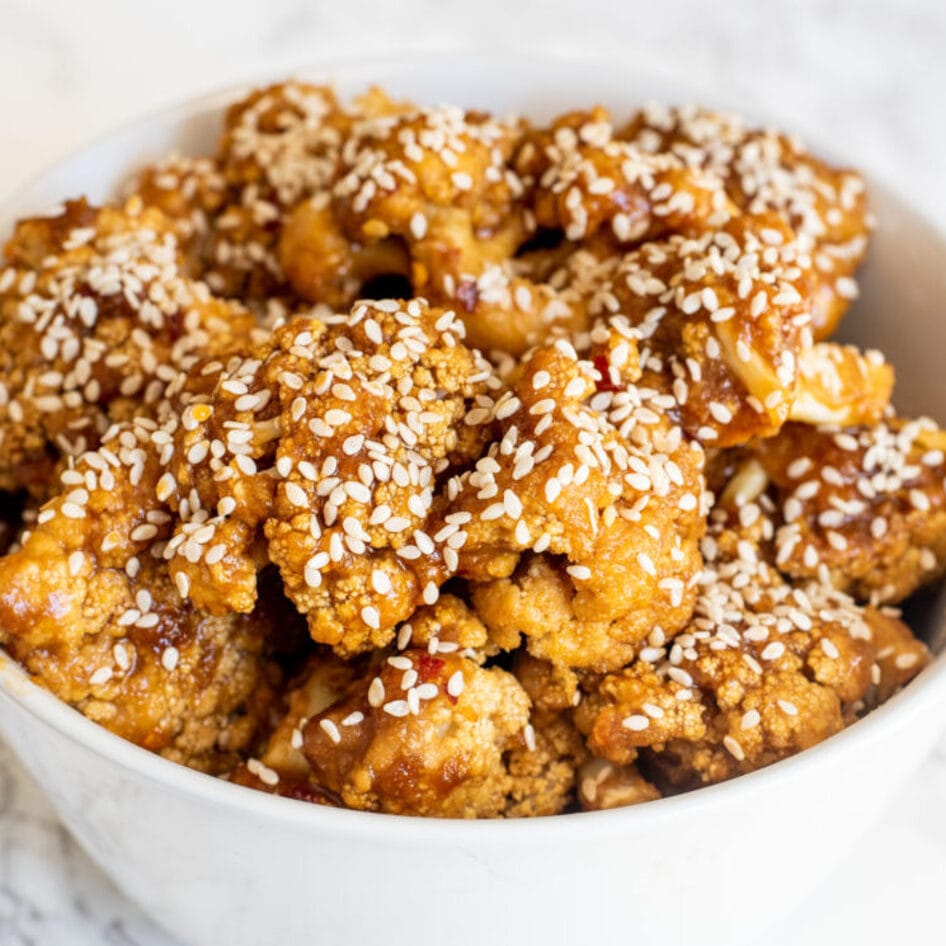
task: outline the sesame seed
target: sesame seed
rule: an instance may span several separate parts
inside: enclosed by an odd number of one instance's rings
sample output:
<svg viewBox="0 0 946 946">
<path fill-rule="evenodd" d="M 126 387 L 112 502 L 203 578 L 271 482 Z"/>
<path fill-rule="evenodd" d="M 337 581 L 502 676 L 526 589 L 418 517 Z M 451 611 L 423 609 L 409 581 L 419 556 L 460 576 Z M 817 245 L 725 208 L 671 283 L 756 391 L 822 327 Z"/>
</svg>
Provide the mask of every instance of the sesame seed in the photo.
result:
<svg viewBox="0 0 946 946">
<path fill-rule="evenodd" d="M 761 654 L 762 659 L 771 661 L 778 660 L 785 652 L 785 645 L 780 642 L 776 641 L 766 645 Z"/>
<path fill-rule="evenodd" d="M 649 727 L 650 723 L 649 719 L 645 716 L 640 714 L 634 714 L 627 717 L 622 720 L 622 726 L 626 729 L 636 732 L 644 731 Z"/>
<path fill-rule="evenodd" d="M 369 686 L 367 697 L 369 705 L 373 708 L 377 708 L 381 706 L 385 698 L 385 689 L 382 681 L 380 677 L 374 677 Z"/>
<path fill-rule="evenodd" d="M 723 739 L 723 743 L 725 747 L 736 760 L 741 762 L 745 760 L 746 756 L 743 748 L 738 741 L 728 734 Z"/>
<path fill-rule="evenodd" d="M 167 672 L 173 672 L 177 667 L 179 660 L 179 652 L 177 648 L 173 646 L 168 646 L 162 651 L 161 660 L 162 665 Z"/>
<path fill-rule="evenodd" d="M 533 752 L 536 750 L 536 740 L 534 728 L 530 722 L 523 729 L 523 736 L 524 742 L 528 751 Z"/>
<path fill-rule="evenodd" d="M 265 784 L 271 787 L 276 786 L 280 781 L 278 773 L 265 765 L 259 759 L 251 758 L 247 763 L 247 770 L 258 778 Z"/>
<path fill-rule="evenodd" d="M 449 695 L 454 698 L 458 698 L 462 694 L 464 687 L 464 676 L 461 670 L 457 670 L 449 678 L 446 689 Z"/>
<path fill-rule="evenodd" d="M 341 743 L 341 735 L 337 726 L 332 720 L 325 718 L 318 723 L 320 728 L 328 737 L 333 743 L 337 745 Z"/>
<path fill-rule="evenodd" d="M 754 709 L 751 709 L 744 714 L 741 721 L 741 729 L 746 730 L 754 728 L 759 724 L 761 717 L 758 711 Z"/>
<path fill-rule="evenodd" d="M 111 667 L 103 666 L 94 671 L 89 678 L 89 684 L 92 686 L 100 686 L 106 684 L 112 679 L 113 671 Z"/>
</svg>

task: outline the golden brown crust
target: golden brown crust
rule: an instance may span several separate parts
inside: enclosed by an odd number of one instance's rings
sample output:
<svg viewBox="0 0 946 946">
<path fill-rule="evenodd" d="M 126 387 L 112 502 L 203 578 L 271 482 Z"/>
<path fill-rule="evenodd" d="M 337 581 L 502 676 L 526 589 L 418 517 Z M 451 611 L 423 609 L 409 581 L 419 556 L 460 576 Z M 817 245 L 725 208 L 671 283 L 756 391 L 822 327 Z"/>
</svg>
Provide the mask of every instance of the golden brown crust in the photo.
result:
<svg viewBox="0 0 946 946">
<path fill-rule="evenodd" d="M 193 609 L 182 602 L 163 563 L 151 551 L 169 532 L 171 516 L 154 494 L 160 468 L 149 448 L 155 425 L 140 421 L 114 429 L 97 452 L 86 454 L 64 477 L 64 492 L 41 508 L 35 527 L 22 539 L 22 548 L 0 559 L 0 635 L 5 646 L 49 689 L 93 719 L 122 736 L 177 761 L 212 771 L 226 771 L 252 742 L 268 718 L 279 679 L 279 668 L 266 654 L 267 619 L 263 613 L 215 617 Z"/>
<path fill-rule="evenodd" d="M 891 616 L 881 644 L 872 631 L 880 617 L 864 611 L 843 594 L 816 583 L 794 586 L 784 582 L 768 559 L 767 547 L 773 529 L 755 506 L 756 518 L 751 529 L 734 531 L 721 520 L 703 543 L 707 560 L 692 621 L 681 633 L 665 642 L 660 634 L 632 667 L 604 678 L 594 694 L 580 705 L 577 719 L 593 752 L 618 765 L 630 764 L 644 750 L 651 768 L 667 786 L 678 789 L 721 780 L 769 764 L 812 745 L 840 730 L 866 707 L 883 675 L 877 663 L 884 650 L 912 655 L 901 660 L 903 673 L 917 673 L 925 662 L 925 649 Z"/>
<path fill-rule="evenodd" d="M 57 455 L 75 456 L 97 445 L 109 422 L 154 413 L 178 372 L 190 368 L 199 356 L 224 353 L 248 337 L 255 323 L 238 305 L 212 298 L 205 287 L 183 275 L 178 244 L 163 215 L 132 200 L 120 209 L 95 208 L 82 201 L 69 202 L 59 216 L 23 220 L 4 249 L 9 265 L 0 271 L 0 427 L 3 460 L 0 466 L 0 485 L 7 489 L 41 487 L 36 479 L 50 481 Z"/>
<path fill-rule="evenodd" d="M 738 117 L 692 106 L 677 108 L 651 106 L 635 114 L 621 135 L 648 152 L 671 153 L 691 168 L 698 168 L 721 179 L 728 197 L 742 210 L 751 214 L 775 212 L 799 235 L 814 264 L 805 276 L 813 303 L 812 326 L 816 338 L 827 338 L 835 329 L 858 290 L 852 276 L 865 254 L 870 227 L 864 180 L 851 169 L 835 169 L 808 153 L 796 139 L 769 129 L 750 129 Z"/>
<path fill-rule="evenodd" d="M 946 560 L 946 495 L 944 491 L 946 435 L 930 421 L 890 418 L 875 425 L 843 428 L 787 424 L 778 436 L 753 446 L 753 453 L 771 481 L 780 521 L 776 539 L 776 562 L 781 570 L 798 578 L 822 577 L 860 599 L 894 604 L 942 573 Z"/>
<path fill-rule="evenodd" d="M 382 660 L 374 671 L 355 681 L 340 701 L 305 724 L 303 750 L 319 783 L 338 793 L 347 805 L 361 809 L 449 817 L 480 817 L 501 814 L 512 782 L 502 759 L 528 721 L 529 699 L 513 677 L 497 668 L 487 670 L 456 654 L 430 655 L 423 651 L 409 650 Z"/>
<path fill-rule="evenodd" d="M 449 503 L 444 531 L 459 536 L 456 573 L 473 581 L 472 601 L 499 646 L 510 649 L 524 633 L 530 652 L 562 665 L 607 670 L 630 661 L 636 646 L 656 622 L 673 630 L 687 619 L 693 601 L 687 585 L 699 567 L 698 541 L 702 531 L 702 450 L 685 442 L 681 431 L 661 411 L 661 401 L 626 380 L 637 375 L 634 345 L 619 336 L 602 338 L 597 361 L 581 361 L 567 342 L 532 351 L 493 410 L 501 433 L 472 470 L 447 484 Z"/>
<path fill-rule="evenodd" d="M 817 160 L 792 139 L 704 109 L 644 109 L 618 130 L 602 107 L 569 112 L 541 125 L 461 109 L 393 101 L 378 88 L 346 104 L 328 88 L 293 80 L 253 91 L 227 110 L 217 150 L 205 157 L 172 157 L 142 170 L 119 207 L 70 202 L 60 214 L 19 223 L 0 271 L 0 489 L 6 490 L 0 535 L 0 642 L 43 683 L 89 717 L 166 756 L 262 791 L 325 805 L 438 817 L 524 817 L 631 805 L 765 766 L 827 738 L 904 686 L 930 659 L 927 651 L 889 606 L 946 570 L 946 436 L 928 421 L 899 419 L 890 404 L 894 373 L 878 354 L 824 341 L 852 298 L 870 224 L 860 177 Z"/>
</svg>

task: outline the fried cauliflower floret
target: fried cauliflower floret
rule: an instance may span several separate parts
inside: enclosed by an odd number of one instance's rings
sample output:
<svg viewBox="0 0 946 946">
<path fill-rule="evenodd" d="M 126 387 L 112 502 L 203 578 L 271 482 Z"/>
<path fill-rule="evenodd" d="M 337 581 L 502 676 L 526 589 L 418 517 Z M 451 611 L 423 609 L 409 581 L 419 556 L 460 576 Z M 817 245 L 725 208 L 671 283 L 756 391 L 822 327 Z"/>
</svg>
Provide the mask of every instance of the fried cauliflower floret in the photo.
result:
<svg viewBox="0 0 946 946">
<path fill-rule="evenodd" d="M 864 709 L 881 674 L 875 662 L 879 652 L 872 629 L 874 615 L 832 588 L 814 582 L 794 587 L 784 581 L 765 556 L 772 527 L 763 516 L 765 544 L 760 546 L 739 532 L 718 524 L 703 543 L 707 566 L 700 580 L 700 592 L 691 623 L 673 639 L 656 638 L 633 665 L 604 679 L 596 692 L 580 705 L 578 721 L 593 752 L 618 765 L 628 764 L 642 751 L 663 782 L 678 789 L 721 780 L 764 766 L 816 744 L 846 726 Z M 917 658 L 913 670 L 917 673 L 923 661 Z"/>
<path fill-rule="evenodd" d="M 566 113 L 547 126 L 527 133 L 513 165 L 526 182 L 535 184 L 528 193 L 537 226 L 562 231 L 568 241 L 581 241 L 607 226 L 615 242 L 625 245 L 670 232 L 694 232 L 724 221 L 735 208 L 729 203 L 719 177 L 688 165 L 674 155 L 650 153 L 616 137 L 608 110 L 600 107 L 591 110 Z"/>
<path fill-rule="evenodd" d="M 396 638 L 398 649 L 426 649 L 429 654 L 458 653 L 480 664 L 499 650 L 490 640 L 487 629 L 467 605 L 455 595 L 443 593 L 433 605 L 421 607 L 411 615 L 411 619 L 400 626 Z"/>
<path fill-rule="evenodd" d="M 197 278 L 204 278 L 204 258 L 212 225 L 228 197 L 227 184 L 218 162 L 212 157 L 191 157 L 175 154 L 154 164 L 146 166 L 125 185 L 125 198 L 136 197 L 145 207 L 156 208 L 166 217 L 185 255 L 189 271 Z"/>
<path fill-rule="evenodd" d="M 864 182 L 860 175 L 849 169 L 836 169 L 808 153 L 797 139 L 768 129 L 751 129 L 738 117 L 691 106 L 676 108 L 650 105 L 635 116 L 621 135 L 646 152 L 674 155 L 692 169 L 702 169 L 722 179 L 729 198 L 746 213 L 776 212 L 788 223 L 811 253 L 814 265 L 807 275 L 812 301 L 813 330 L 818 339 L 830 336 L 858 291 L 852 277 L 866 250 L 870 227 Z"/>
<path fill-rule="evenodd" d="M 505 817 L 521 817 L 557 814 L 572 805 L 574 799 L 576 772 L 589 756 L 583 738 L 572 721 L 572 710 L 580 695 L 578 678 L 574 672 L 520 652 L 516 657 L 512 671 L 530 698 L 532 705 L 529 723 L 520 735 L 520 744 L 509 753 L 507 764 L 513 781 L 505 811 Z"/>
<path fill-rule="evenodd" d="M 43 495 L 57 454 L 76 455 L 97 444 L 109 421 L 155 412 L 173 378 L 202 355 L 225 352 L 250 333 L 254 321 L 236 305 L 211 298 L 204 285 L 183 277 L 177 243 L 161 215 L 132 201 L 120 209 L 94 207 L 75 200 L 58 216 L 23 220 L 4 249 L 8 266 L 0 272 L 0 417 L 0 487 L 11 490 L 25 485 Z"/>
<path fill-rule="evenodd" d="M 334 646 L 343 657 L 390 642 L 396 626 L 424 602 L 432 604 L 447 573 L 428 529 L 437 477 L 480 454 L 497 383 L 487 362 L 462 343 L 462 326 L 451 312 L 429 308 L 421 299 L 407 302 L 358 303 L 349 315 L 296 319 L 279 328 L 263 346 L 224 367 L 205 402 L 189 404 L 175 435 L 166 488 L 186 505 L 178 532 L 168 545 L 173 573 L 185 572 L 181 590 L 206 608 L 250 609 L 255 598 L 253 579 L 261 555 L 279 566 L 289 599 L 308 617 L 314 640 Z M 239 569 L 245 580 L 234 586 L 233 569 Z"/>
<path fill-rule="evenodd" d="M 788 228 L 773 216 L 768 218 L 738 217 L 721 227 L 694 237 L 674 235 L 665 240 L 647 243 L 623 257 L 611 279 L 590 303 L 590 312 L 639 337 L 644 382 L 675 396 L 682 423 L 688 434 L 708 446 L 724 448 L 776 432 L 789 416 L 797 384 L 799 351 L 811 342 L 806 328 L 808 307 L 801 280 L 804 265 Z"/>
<path fill-rule="evenodd" d="M 566 256 L 559 267 L 553 270 L 546 279 L 538 279 L 530 272 L 535 264 L 532 260 L 513 260 L 487 265 L 476 279 L 466 280 L 457 291 L 457 304 L 464 318 L 469 343 L 488 352 L 500 352 L 516 357 L 554 337 L 572 337 L 586 331 L 589 325 L 589 303 L 606 284 L 617 263 L 616 257 L 583 247 Z"/>
<path fill-rule="evenodd" d="M 564 340 L 529 354 L 508 392 L 497 399 L 493 412 L 501 434 L 471 470 L 447 483 L 449 505 L 434 539 L 445 542 L 445 564 L 470 581 L 473 606 L 501 648 L 514 648 L 525 633 L 529 652 L 561 665 L 608 670 L 624 665 L 655 622 L 673 631 L 688 618 L 693 602 L 688 583 L 699 567 L 698 541 L 701 534 L 702 450 L 689 444 L 661 410 L 661 399 L 627 382 L 619 386 L 614 380 L 636 375 L 636 354 L 632 343 L 616 335 L 614 347 L 600 357 L 607 381 L 593 362 L 581 360 Z"/>
<path fill-rule="evenodd" d="M 0 560 L 0 638 L 5 646 L 45 687 L 92 719 L 125 738 L 176 761 L 212 772 L 227 771 L 256 736 L 273 703 L 279 670 L 264 652 L 269 626 L 264 614 L 211 616 L 182 603 L 154 546 L 170 534 L 170 512 L 154 495 L 160 467 L 151 443 L 156 426 L 144 420 L 114 428 L 98 451 L 85 454 L 64 477 L 63 492 L 40 509 L 35 528 L 23 539 L 22 548 Z"/>
<path fill-rule="evenodd" d="M 443 106 L 435 108 L 406 108 L 357 120 L 343 147 L 337 178 L 330 189 L 299 205 L 287 222 L 280 245 L 280 260 L 295 290 L 306 299 L 338 307 L 348 306 L 368 280 L 383 275 L 408 278 L 415 295 L 423 295 L 435 303 L 458 308 L 474 334 L 480 320 L 475 308 L 478 281 L 487 270 L 508 260 L 526 235 L 518 200 L 522 187 L 507 163 L 521 130 L 517 124 L 500 123 L 484 114 Z M 470 337 L 477 346 L 490 339 L 489 333 L 479 332 Z"/>
<path fill-rule="evenodd" d="M 384 660 L 373 671 L 355 681 L 340 700 L 324 712 L 311 718 L 303 730 L 303 749 L 317 783 L 338 794 L 347 806 L 364 810 L 443 817 L 486 817 L 502 815 L 513 782 L 503 759 L 528 721 L 529 699 L 514 677 L 499 668 L 485 669 L 456 654 L 431 655 L 423 651 L 408 650 Z"/>
<path fill-rule="evenodd" d="M 340 106 L 330 88 L 297 81 L 291 81 L 256 90 L 230 107 L 225 116 L 223 133 L 216 157 L 228 189 L 227 201 L 214 218 L 204 250 L 207 283 L 217 292 L 257 302 L 284 288 L 285 278 L 275 251 L 285 218 L 304 199 L 327 188 L 335 176 L 341 148 L 350 127 L 351 116 Z"/>
<path fill-rule="evenodd" d="M 927 419 L 909 420 L 892 417 L 874 425 L 843 428 L 788 424 L 776 438 L 756 443 L 751 452 L 771 482 L 780 524 L 776 537 L 776 563 L 783 572 L 804 579 L 825 573 L 834 585 L 864 601 L 897 602 L 942 574 L 946 560 L 946 435 Z"/>
<path fill-rule="evenodd" d="M 617 766 L 603 759 L 595 758 L 583 765 L 577 774 L 578 784 L 578 799 L 582 809 L 586 811 L 605 810 L 638 804 L 659 799 L 661 794 L 657 787 L 643 777 L 634 765 Z"/>
</svg>

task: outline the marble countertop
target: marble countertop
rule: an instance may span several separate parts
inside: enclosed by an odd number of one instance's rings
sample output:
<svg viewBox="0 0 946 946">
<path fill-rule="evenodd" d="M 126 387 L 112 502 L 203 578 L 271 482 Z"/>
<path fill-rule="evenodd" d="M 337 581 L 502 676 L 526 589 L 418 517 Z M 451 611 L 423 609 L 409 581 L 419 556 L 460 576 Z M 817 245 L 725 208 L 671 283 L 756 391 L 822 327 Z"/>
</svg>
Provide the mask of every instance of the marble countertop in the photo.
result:
<svg viewBox="0 0 946 946">
<path fill-rule="evenodd" d="M 702 79 L 715 100 L 736 102 L 803 132 L 808 128 L 905 193 L 935 221 L 946 217 L 946 177 L 940 170 L 946 147 L 946 123 L 942 119 L 946 81 L 946 6 L 937 0 L 803 0 L 779 5 L 740 0 L 710 6 L 699 0 L 665 0 L 655 3 L 552 0 L 541 5 L 496 0 L 456 3 L 446 0 L 311 2 L 302 0 L 138 0 L 44 0 L 0 0 L 0 119 L 4 129 L 0 160 L 0 198 L 36 170 L 87 139 L 143 111 L 253 75 L 283 75 L 320 58 L 488 44 L 512 52 L 520 48 L 631 58 L 658 74 L 685 73 Z M 858 942 L 861 946 L 938 941 L 946 874 L 946 733 L 936 751 L 872 830 L 777 937 L 768 937 L 769 946 Z M 73 843 L 36 787 L 7 749 L 0 744 L 0 946 L 177 946 L 129 903 Z"/>
</svg>

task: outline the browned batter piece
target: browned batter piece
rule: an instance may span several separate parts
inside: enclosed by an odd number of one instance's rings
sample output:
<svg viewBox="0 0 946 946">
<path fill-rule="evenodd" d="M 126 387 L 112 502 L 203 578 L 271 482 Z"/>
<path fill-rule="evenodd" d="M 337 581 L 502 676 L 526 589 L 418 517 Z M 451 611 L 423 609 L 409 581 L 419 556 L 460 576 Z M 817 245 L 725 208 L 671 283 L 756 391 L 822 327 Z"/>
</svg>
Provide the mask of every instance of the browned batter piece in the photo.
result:
<svg viewBox="0 0 946 946">
<path fill-rule="evenodd" d="M 806 276 L 813 305 L 813 331 L 818 339 L 831 335 L 858 291 L 852 276 L 865 254 L 871 226 L 863 178 L 851 169 L 835 168 L 810 154 L 796 138 L 768 129 L 751 129 L 739 117 L 694 106 L 675 108 L 657 105 L 646 108 L 634 116 L 621 135 L 647 152 L 674 155 L 689 167 L 701 169 L 721 179 L 732 202 L 750 215 L 776 211 L 797 234 L 805 252 L 810 254 L 813 266 Z"/>
<path fill-rule="evenodd" d="M 350 808 L 445 817 L 484 817 L 502 815 L 513 782 L 503 759 L 529 720 L 529 699 L 514 677 L 499 668 L 483 669 L 473 661 L 455 654 L 431 655 L 425 651 L 409 650 L 380 659 L 377 666 L 350 686 L 340 701 L 305 724 L 303 750 L 318 783 L 337 793 Z"/>
<path fill-rule="evenodd" d="M 788 424 L 777 437 L 754 445 L 752 452 L 772 484 L 780 525 L 776 537 L 776 563 L 781 570 L 799 579 L 820 576 L 863 600 L 896 603 L 942 573 L 946 556 L 946 495 L 944 491 L 946 435 L 927 419 L 911 420 L 892 417 L 872 426 L 838 428 Z"/>
<path fill-rule="evenodd" d="M 768 546 L 773 529 L 757 508 L 752 528 L 736 530 L 718 524 L 703 543 L 707 561 L 692 621 L 671 640 L 658 633 L 634 665 L 606 678 L 579 709 L 579 724 L 588 734 L 590 749 L 616 764 L 627 764 L 645 750 L 649 765 L 667 785 L 679 789 L 725 779 L 771 763 L 813 745 L 843 728 L 875 700 L 875 688 L 885 688 L 881 659 L 896 668 L 898 654 L 908 655 L 909 668 L 900 669 L 899 684 L 920 670 L 929 658 L 925 649 L 903 625 L 875 636 L 873 628 L 880 618 L 875 612 L 859 608 L 848 596 L 816 583 L 788 585 L 769 561 Z"/>
<path fill-rule="evenodd" d="M 0 270 L 0 438 L 0 487 L 28 487 L 45 499 L 57 455 L 76 455 L 97 444 L 109 421 L 155 413 L 170 383 L 201 355 L 227 352 L 249 334 L 255 322 L 237 305 L 212 298 L 204 285 L 183 276 L 178 245 L 163 216 L 133 200 L 120 209 L 95 208 L 82 201 L 70 202 L 59 216 L 22 220 L 5 249 L 7 267 Z"/>
<path fill-rule="evenodd" d="M 702 531 L 702 450 L 686 442 L 680 429 L 667 418 L 660 398 L 635 387 L 628 379 L 636 376 L 636 350 L 624 337 L 604 335 L 596 361 L 582 361 L 565 340 L 532 352 L 492 412 L 502 433 L 472 469 L 447 485 L 448 512 L 436 537 L 446 541 L 445 561 L 461 575 L 476 582 L 470 591 L 475 608 L 500 647 L 514 647 L 523 633 L 531 653 L 566 666 L 614 669 L 627 662 L 655 622 L 674 629 L 687 619 L 693 601 L 687 586 L 700 564 L 697 544 Z"/>
<path fill-rule="evenodd" d="M 774 434 L 789 415 L 796 390 L 799 352 L 807 345 L 808 302 L 803 294 L 802 271 L 792 232 L 774 216 L 758 218 L 737 217 L 717 230 L 710 230 L 695 238 L 673 235 L 666 240 L 646 243 L 621 259 L 613 275 L 592 301 L 588 310 L 639 337 L 644 382 L 674 396 L 686 432 L 710 447 L 732 447 L 754 436 Z"/>
<path fill-rule="evenodd" d="M 433 508 L 438 477 L 479 455 L 498 382 L 483 358 L 463 344 L 463 327 L 452 312 L 430 308 L 420 300 L 359 303 L 348 315 L 293 320 L 275 331 L 269 341 L 245 358 L 231 359 L 203 403 L 189 405 L 176 432 L 165 485 L 182 521 L 167 550 L 182 591 L 210 610 L 251 609 L 255 598 L 254 575 L 266 558 L 279 566 L 288 595 L 309 620 L 313 637 L 348 656 L 389 642 L 396 626 L 422 603 L 433 603 L 447 572 L 427 524 Z"/>
<path fill-rule="evenodd" d="M 566 239 L 576 243 L 594 235 L 604 227 L 616 245 L 627 246 L 668 233 L 692 233 L 719 226 L 736 210 L 725 194 L 719 176 L 688 164 L 668 151 L 655 154 L 616 136 L 611 117 L 607 110 L 599 106 L 589 111 L 575 111 L 559 116 L 547 126 L 528 132 L 515 158 L 514 167 L 529 188 L 528 199 L 537 227 L 562 231 Z"/>
<path fill-rule="evenodd" d="M 154 495 L 160 469 L 152 439 L 156 426 L 144 420 L 115 427 L 98 451 L 86 454 L 63 478 L 62 493 L 40 509 L 36 525 L 23 540 L 22 548 L 0 560 L 0 626 L 4 645 L 45 686 L 92 719 L 129 740 L 192 767 L 218 772 L 230 769 L 266 723 L 279 679 L 278 667 L 267 655 L 266 639 L 273 633 L 265 611 L 213 617 L 182 602 L 156 549 L 170 535 L 171 512 Z"/>
</svg>

